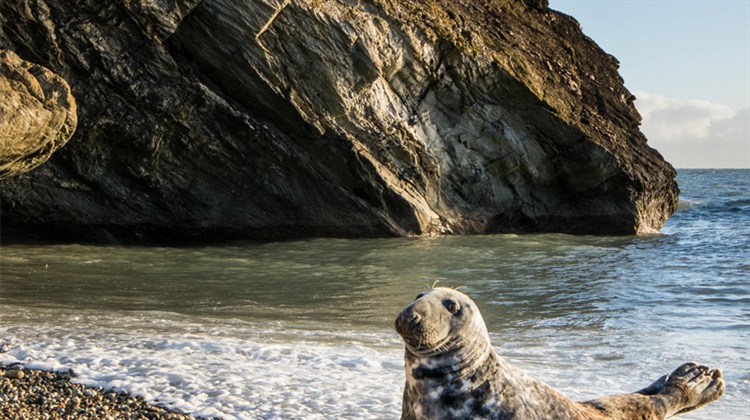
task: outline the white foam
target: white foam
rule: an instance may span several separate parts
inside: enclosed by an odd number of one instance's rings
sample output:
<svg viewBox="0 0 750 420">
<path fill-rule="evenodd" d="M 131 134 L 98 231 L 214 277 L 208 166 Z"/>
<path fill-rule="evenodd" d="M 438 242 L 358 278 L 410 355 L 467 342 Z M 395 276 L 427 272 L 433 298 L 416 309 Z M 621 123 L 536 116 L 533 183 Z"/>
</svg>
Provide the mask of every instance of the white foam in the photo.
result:
<svg viewBox="0 0 750 420">
<path fill-rule="evenodd" d="M 0 327 L 0 334 L 10 340 L 4 353 L 0 354 L 0 361 L 5 363 L 22 362 L 31 368 L 54 370 L 71 369 L 78 375 L 75 381 L 88 385 L 127 391 L 171 408 L 201 416 L 217 416 L 228 419 L 273 418 L 373 418 L 398 418 L 403 380 L 402 353 L 397 346 L 376 348 L 357 341 L 357 337 L 349 337 L 351 341 L 333 345 L 307 340 L 312 336 L 305 331 L 284 331 L 266 326 L 244 324 L 251 333 L 244 336 L 239 328 L 223 325 L 197 331 L 194 325 L 173 323 L 169 332 L 143 330 L 144 318 L 133 318 L 119 322 L 105 321 L 110 327 L 91 328 L 92 318 L 64 329 L 36 325 Z M 284 340 L 273 339 L 281 334 L 285 336 Z"/>
<path fill-rule="evenodd" d="M 692 207 L 696 204 L 701 204 L 701 202 L 688 200 L 686 199 L 680 198 L 678 202 L 678 206 L 677 210 L 680 211 L 686 210 L 691 208 Z"/>
<path fill-rule="evenodd" d="M 404 379 L 402 345 L 394 331 L 350 328 L 333 325 L 271 322 L 265 323 L 223 319 L 198 318 L 161 312 L 82 312 L 4 306 L 0 313 L 1 363 L 20 362 L 31 368 L 55 370 L 71 369 L 78 375 L 75 381 L 88 385 L 127 391 L 171 408 L 198 416 L 232 419 L 328 419 L 333 418 L 392 419 L 399 418 Z M 604 347 L 591 331 L 572 331 L 555 327 L 533 329 L 527 336 L 519 332 L 511 342 L 493 334 L 493 342 L 503 344 L 499 351 L 516 366 L 545 381 L 574 401 L 642 388 L 683 361 L 695 359 L 708 361 L 719 366 L 734 365 L 735 369 L 727 369 L 727 394 L 721 401 L 683 418 L 726 418 L 725 413 L 746 410 L 750 385 L 745 371 L 737 371 L 737 365 L 747 365 L 731 352 L 695 355 L 693 340 L 671 342 L 669 353 L 642 360 L 643 349 L 631 349 L 629 338 L 606 335 L 613 343 Z"/>
</svg>

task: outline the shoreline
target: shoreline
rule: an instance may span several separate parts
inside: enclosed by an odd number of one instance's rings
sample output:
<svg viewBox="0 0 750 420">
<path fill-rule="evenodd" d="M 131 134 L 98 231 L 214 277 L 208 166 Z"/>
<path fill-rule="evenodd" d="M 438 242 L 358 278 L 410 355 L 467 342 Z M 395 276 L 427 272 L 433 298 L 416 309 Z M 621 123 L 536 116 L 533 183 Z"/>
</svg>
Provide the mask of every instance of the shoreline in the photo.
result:
<svg viewBox="0 0 750 420">
<path fill-rule="evenodd" d="M 220 418 L 197 417 L 184 413 L 146 402 L 142 397 L 99 387 L 90 387 L 70 381 L 77 376 L 71 371 L 51 371 L 27 368 L 21 364 L 0 364 L 0 420 L 31 419 L 89 419 L 106 420 L 124 419 L 175 420 L 220 420 Z"/>
</svg>

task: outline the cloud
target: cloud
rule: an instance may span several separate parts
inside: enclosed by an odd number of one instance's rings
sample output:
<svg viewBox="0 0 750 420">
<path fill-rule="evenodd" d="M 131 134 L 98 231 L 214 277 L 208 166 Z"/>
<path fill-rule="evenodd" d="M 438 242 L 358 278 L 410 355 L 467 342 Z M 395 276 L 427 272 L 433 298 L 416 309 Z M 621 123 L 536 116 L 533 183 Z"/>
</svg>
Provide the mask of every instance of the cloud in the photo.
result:
<svg viewBox="0 0 750 420">
<path fill-rule="evenodd" d="M 649 140 L 649 144 L 661 152 L 675 167 L 694 168 L 750 167 L 750 109 L 736 110 L 727 105 L 699 100 L 681 100 L 643 92 L 638 92 L 636 106 L 643 117 L 642 130 Z"/>
</svg>

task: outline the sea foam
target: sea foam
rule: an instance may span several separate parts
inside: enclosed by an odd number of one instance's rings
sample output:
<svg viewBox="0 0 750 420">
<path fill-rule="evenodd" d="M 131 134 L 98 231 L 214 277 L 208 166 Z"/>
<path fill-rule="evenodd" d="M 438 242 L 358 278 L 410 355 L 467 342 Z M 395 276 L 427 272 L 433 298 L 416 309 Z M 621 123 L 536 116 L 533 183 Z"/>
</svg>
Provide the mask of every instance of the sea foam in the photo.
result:
<svg viewBox="0 0 750 420">
<path fill-rule="evenodd" d="M 6 338 L 5 353 L 0 354 L 0 361 L 4 363 L 20 362 L 31 368 L 54 370 L 72 369 L 77 376 L 74 381 L 88 385 L 126 391 L 167 407 L 198 416 L 232 419 L 283 418 L 315 419 L 320 418 L 351 418 L 374 419 L 397 418 L 400 410 L 403 377 L 402 352 L 395 345 L 373 348 L 343 334 L 337 338 L 339 345 L 315 341 L 315 333 L 248 324 L 243 326 L 252 332 L 243 334 L 236 324 L 233 329 L 225 324 L 197 331 L 188 323 L 173 322 L 168 331 L 158 335 L 143 329 L 143 317 L 104 322 L 110 327 L 90 329 L 90 323 L 100 321 L 88 316 L 85 322 L 64 329 L 24 326 L 0 327 L 0 333 Z"/>
</svg>

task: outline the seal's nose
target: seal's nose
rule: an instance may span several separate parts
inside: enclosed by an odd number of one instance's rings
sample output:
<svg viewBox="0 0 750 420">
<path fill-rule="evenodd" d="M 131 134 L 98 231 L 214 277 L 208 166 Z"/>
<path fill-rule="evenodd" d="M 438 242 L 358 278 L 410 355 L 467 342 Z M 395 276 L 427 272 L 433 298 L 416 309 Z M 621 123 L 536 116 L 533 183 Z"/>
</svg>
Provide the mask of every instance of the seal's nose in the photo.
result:
<svg viewBox="0 0 750 420">
<path fill-rule="evenodd" d="M 395 325 L 396 330 L 399 334 L 403 336 L 411 331 L 419 324 L 422 319 L 422 315 L 417 311 L 415 310 L 413 306 L 409 306 L 401 312 L 399 316 L 396 318 Z"/>
</svg>

